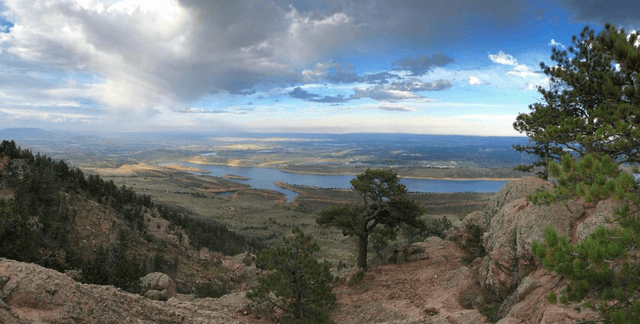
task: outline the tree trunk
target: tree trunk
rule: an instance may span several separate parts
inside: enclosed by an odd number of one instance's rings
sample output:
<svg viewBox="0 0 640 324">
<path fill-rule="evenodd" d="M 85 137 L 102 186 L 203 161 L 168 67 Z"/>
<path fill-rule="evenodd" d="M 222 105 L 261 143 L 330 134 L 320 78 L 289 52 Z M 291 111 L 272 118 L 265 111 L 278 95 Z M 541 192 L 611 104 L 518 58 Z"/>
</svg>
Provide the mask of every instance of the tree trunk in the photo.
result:
<svg viewBox="0 0 640 324">
<path fill-rule="evenodd" d="M 545 144 L 544 148 L 545 152 L 544 163 L 543 180 L 548 181 L 549 173 L 549 152 L 550 148 L 549 147 L 550 145 L 548 141 L 546 141 Z"/>
<path fill-rule="evenodd" d="M 361 268 L 367 269 L 367 260 L 368 240 L 368 236 L 359 236 L 358 249 L 359 249 L 358 254 L 357 265 L 360 269 Z"/>
</svg>

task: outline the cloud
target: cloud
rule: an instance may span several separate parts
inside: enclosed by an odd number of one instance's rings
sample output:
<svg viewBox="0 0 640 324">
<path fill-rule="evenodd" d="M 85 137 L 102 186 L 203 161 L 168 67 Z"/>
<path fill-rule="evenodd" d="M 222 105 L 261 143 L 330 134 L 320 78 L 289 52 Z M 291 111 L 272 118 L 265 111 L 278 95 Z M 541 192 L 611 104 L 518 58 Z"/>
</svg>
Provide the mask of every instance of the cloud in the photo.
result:
<svg viewBox="0 0 640 324">
<path fill-rule="evenodd" d="M 311 69 L 306 69 L 301 72 L 303 81 L 310 82 L 319 82 L 342 83 L 351 83 L 360 82 L 361 78 L 353 70 L 355 66 L 351 63 L 344 65 L 330 60 L 324 63 L 318 63 Z"/>
<path fill-rule="evenodd" d="M 401 100 L 414 99 L 419 99 L 423 98 L 423 97 L 412 92 L 403 90 L 397 90 L 387 87 L 380 85 L 374 85 L 376 86 L 369 87 L 365 89 L 363 88 L 354 88 L 354 94 L 349 98 L 351 99 L 370 98 L 379 101 L 384 101 L 393 102 Z"/>
<path fill-rule="evenodd" d="M 469 85 L 474 86 L 481 85 L 482 81 L 481 83 L 480 79 L 474 76 L 468 76 L 468 79 Z"/>
<path fill-rule="evenodd" d="M 331 96 L 321 96 L 314 94 L 312 94 L 304 90 L 299 87 L 295 87 L 291 92 L 287 93 L 290 97 L 307 101 L 322 103 L 342 103 L 348 100 L 343 95 Z"/>
<path fill-rule="evenodd" d="M 534 90 L 538 89 L 537 88 L 535 84 L 531 82 L 527 82 L 525 85 L 524 89 L 529 91 Z"/>
<path fill-rule="evenodd" d="M 400 78 L 399 77 L 398 75 L 387 72 L 378 72 L 380 73 L 367 74 L 362 77 L 363 81 L 370 84 L 384 84 L 388 83 L 388 79 L 396 78 Z"/>
<path fill-rule="evenodd" d="M 389 90 L 408 91 L 439 91 L 451 89 L 452 85 L 451 81 L 442 79 L 424 83 L 418 79 L 409 79 L 404 81 L 396 82 L 392 83 L 388 88 Z"/>
<path fill-rule="evenodd" d="M 312 133 L 324 132 L 333 133 L 350 133 L 365 132 L 390 133 L 439 134 L 472 135 L 481 136 L 516 136 L 521 135 L 513 129 L 512 124 L 516 116 L 511 114 L 499 115 L 470 114 L 459 116 L 443 117 L 427 116 L 418 116 L 414 114 L 401 112 L 394 114 L 387 111 L 381 111 L 377 112 L 371 111 L 367 118 L 355 118 L 350 114 L 328 114 L 320 120 L 312 115 L 301 115 L 300 118 L 293 119 L 273 117 L 266 122 L 262 120 L 258 122 L 238 124 L 238 127 L 248 127 L 252 129 L 258 128 L 265 132 L 289 132 Z"/>
<path fill-rule="evenodd" d="M 638 6 L 636 2 L 624 0 L 600 1 L 561 0 L 559 2 L 567 8 L 572 15 L 572 20 L 579 22 L 601 25 L 608 22 L 612 23 L 616 25 L 629 24 L 637 26 L 640 22 L 640 18 L 638 15 Z"/>
<path fill-rule="evenodd" d="M 284 84 L 299 81 L 296 69 L 330 56 L 345 45 L 352 44 L 362 28 L 345 12 L 324 13 L 315 11 L 301 12 L 294 7 L 266 1 L 195 1 L 161 0 L 156 1 L 132 0 L 114 1 L 108 5 L 96 0 L 72 1 L 61 0 L 41 1 L 6 0 L 5 5 L 14 26 L 10 28 L 10 33 L 0 37 L 0 50 L 31 64 L 31 69 L 57 69 L 63 71 L 83 71 L 100 77 L 98 102 L 116 114 L 133 114 L 148 116 L 161 106 L 187 106 L 192 102 L 205 96 L 227 93 L 241 95 L 254 94 L 256 86 L 263 83 Z M 328 74 L 327 78 L 334 82 L 351 82 L 355 75 L 349 65 L 337 69 L 344 73 Z"/>
<path fill-rule="evenodd" d="M 414 112 L 418 110 L 415 108 L 402 105 L 379 105 L 377 106 L 368 106 L 364 108 L 386 111 L 401 112 Z"/>
<path fill-rule="evenodd" d="M 508 65 L 514 66 L 518 64 L 516 59 L 511 55 L 505 54 L 505 53 L 501 51 L 500 50 L 498 54 L 489 54 L 488 56 L 491 61 L 497 64 Z"/>
<path fill-rule="evenodd" d="M 565 48 L 565 46 L 563 44 L 556 41 L 554 40 L 556 39 L 551 39 L 551 40 L 547 45 L 555 47 Z"/>
<path fill-rule="evenodd" d="M 517 65 L 510 71 L 506 73 L 509 75 L 513 75 L 515 76 L 524 78 L 533 77 L 540 75 L 540 74 L 541 73 L 532 71 L 525 65 Z"/>
<path fill-rule="evenodd" d="M 497 54 L 488 54 L 489 58 L 493 63 L 504 65 L 513 66 L 513 69 L 506 74 L 523 78 L 527 78 L 539 76 L 540 73 L 538 72 L 531 71 L 529 67 L 523 64 L 519 64 L 515 57 L 514 57 L 501 51 Z"/>
<path fill-rule="evenodd" d="M 416 57 L 409 57 L 393 62 L 394 68 L 396 70 L 409 71 L 412 76 L 420 76 L 425 74 L 430 71 L 435 67 L 444 66 L 454 62 L 453 58 L 449 57 L 442 53 L 441 53 L 430 56 L 423 54 Z"/>
</svg>

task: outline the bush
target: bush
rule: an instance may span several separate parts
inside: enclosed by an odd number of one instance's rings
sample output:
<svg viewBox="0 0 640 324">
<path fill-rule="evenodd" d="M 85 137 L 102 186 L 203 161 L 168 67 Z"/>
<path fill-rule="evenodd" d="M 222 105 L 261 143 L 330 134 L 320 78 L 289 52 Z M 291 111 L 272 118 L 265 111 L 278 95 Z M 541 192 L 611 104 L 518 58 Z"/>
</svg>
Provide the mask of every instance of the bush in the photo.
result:
<svg viewBox="0 0 640 324">
<path fill-rule="evenodd" d="M 256 261 L 258 267 L 270 270 L 269 274 L 259 280 L 258 286 L 252 291 L 247 293 L 247 297 L 270 310 L 277 308 L 284 312 L 282 322 L 295 323 L 330 323 L 329 317 L 323 309 L 335 303 L 336 298 L 329 285 L 334 280 L 330 272 L 330 266 L 327 262 L 319 263 L 312 255 L 319 250 L 319 246 L 309 236 L 305 236 L 301 230 L 294 228 L 293 233 L 297 235 L 292 238 L 284 238 L 284 246 L 274 247 L 261 251 Z"/>
<path fill-rule="evenodd" d="M 424 219 L 424 227 L 420 228 L 405 226 L 402 227 L 404 233 L 410 243 L 421 242 L 425 240 L 430 237 L 435 236 L 445 239 L 446 235 L 446 231 L 452 227 L 452 224 L 446 216 L 441 217 L 443 218 L 428 218 Z"/>
<path fill-rule="evenodd" d="M 474 224 L 470 231 L 471 234 L 464 244 L 460 247 L 468 254 L 463 258 L 464 263 L 469 263 L 473 262 L 477 258 L 483 256 L 486 254 L 482 241 L 482 237 L 483 233 L 480 227 Z"/>
<path fill-rule="evenodd" d="M 358 284 L 363 281 L 365 274 L 363 270 L 359 270 L 349 279 L 348 284 L 348 285 L 353 286 Z"/>
</svg>

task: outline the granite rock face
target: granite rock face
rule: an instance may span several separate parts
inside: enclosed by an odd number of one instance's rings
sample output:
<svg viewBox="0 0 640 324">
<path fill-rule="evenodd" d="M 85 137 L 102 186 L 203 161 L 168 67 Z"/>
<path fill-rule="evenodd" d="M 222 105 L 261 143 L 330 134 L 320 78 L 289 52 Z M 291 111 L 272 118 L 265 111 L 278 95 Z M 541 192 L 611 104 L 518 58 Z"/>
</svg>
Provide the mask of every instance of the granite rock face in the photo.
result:
<svg viewBox="0 0 640 324">
<path fill-rule="evenodd" d="M 559 233 L 568 235 L 573 221 L 579 218 L 582 214 L 575 214 L 563 203 L 552 205 L 534 205 L 525 198 L 521 198 L 507 204 L 493 217 L 488 231 L 483 236 L 483 244 L 487 253 L 479 272 L 481 285 L 500 299 L 504 299 L 520 280 L 528 267 L 532 266 L 533 258 L 531 254 L 531 244 L 535 241 L 540 241 L 544 239 L 543 233 L 544 227 L 551 226 L 557 229 Z"/>
<path fill-rule="evenodd" d="M 503 186 L 499 192 L 493 197 L 491 199 L 485 208 L 477 225 L 481 227 L 483 231 L 488 231 L 492 218 L 507 204 L 513 201 L 523 198 L 533 193 L 537 189 L 549 190 L 553 188 L 552 184 L 539 178 L 531 177 L 524 177 L 521 179 L 509 182 Z"/>
<path fill-rule="evenodd" d="M 151 300 L 138 295 L 124 292 L 112 286 L 104 286 L 81 284 L 59 272 L 36 265 L 0 258 L 0 323 L 169 323 L 250 323 L 251 321 L 239 314 L 249 303 L 242 293 L 229 294 L 217 299 L 213 298 L 191 299 L 184 295 L 179 295 L 166 301 Z"/>
</svg>

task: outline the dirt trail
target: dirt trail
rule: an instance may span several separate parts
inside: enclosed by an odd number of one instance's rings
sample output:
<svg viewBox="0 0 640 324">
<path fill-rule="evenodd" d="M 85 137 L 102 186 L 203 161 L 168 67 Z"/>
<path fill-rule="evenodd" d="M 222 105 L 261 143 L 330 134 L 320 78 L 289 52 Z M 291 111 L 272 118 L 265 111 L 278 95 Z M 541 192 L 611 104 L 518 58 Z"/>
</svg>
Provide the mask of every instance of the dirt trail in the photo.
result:
<svg viewBox="0 0 640 324">
<path fill-rule="evenodd" d="M 405 321 L 430 322 L 437 323 L 441 321 L 447 322 L 453 319 L 462 322 L 466 322 L 464 318 L 469 317 L 470 323 L 482 323 L 485 319 L 475 310 L 469 310 L 464 307 L 465 297 L 471 296 L 479 290 L 473 272 L 462 263 L 463 252 L 456 248 L 454 242 L 431 239 L 427 248 L 429 259 L 398 265 L 387 265 L 375 267 L 369 270 L 361 283 L 352 287 L 344 283 L 335 289 L 338 296 L 338 304 L 331 317 L 335 323 L 360 323 Z"/>
</svg>

